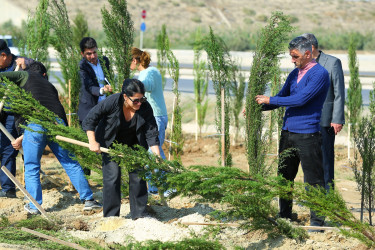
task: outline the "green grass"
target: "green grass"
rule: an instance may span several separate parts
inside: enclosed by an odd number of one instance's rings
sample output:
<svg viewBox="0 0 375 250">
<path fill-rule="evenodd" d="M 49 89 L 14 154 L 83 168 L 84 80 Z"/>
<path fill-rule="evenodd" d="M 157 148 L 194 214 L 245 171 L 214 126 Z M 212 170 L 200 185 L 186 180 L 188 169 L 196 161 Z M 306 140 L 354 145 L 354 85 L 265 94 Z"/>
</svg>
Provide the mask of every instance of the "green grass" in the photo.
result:
<svg viewBox="0 0 375 250">
<path fill-rule="evenodd" d="M 0 217 L 0 243 L 3 243 L 15 245 L 21 245 L 26 246 L 31 248 L 52 249 L 72 249 L 57 243 L 36 236 L 27 232 L 22 231 L 21 228 L 23 227 L 60 239 L 66 241 L 75 243 L 80 245 L 85 248 L 90 249 L 101 249 L 101 246 L 93 242 L 72 237 L 69 232 L 61 230 L 62 228 L 62 222 L 55 220 L 49 221 L 45 219 L 40 216 L 32 216 L 31 218 L 19 221 L 11 225 L 6 217 Z"/>
</svg>

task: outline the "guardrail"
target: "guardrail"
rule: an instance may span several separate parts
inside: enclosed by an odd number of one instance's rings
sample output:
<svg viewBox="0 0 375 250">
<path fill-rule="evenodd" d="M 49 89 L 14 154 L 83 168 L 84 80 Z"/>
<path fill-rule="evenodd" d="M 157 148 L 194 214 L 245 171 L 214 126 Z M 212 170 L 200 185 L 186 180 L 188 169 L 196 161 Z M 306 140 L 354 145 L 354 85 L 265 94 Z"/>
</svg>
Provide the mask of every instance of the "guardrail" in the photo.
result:
<svg viewBox="0 0 375 250">
<path fill-rule="evenodd" d="M 359 71 L 359 77 L 364 77 L 375 78 L 375 71 Z M 180 63 L 179 65 L 180 69 L 189 69 L 193 70 L 193 64 L 187 63 Z M 241 69 L 241 71 L 248 72 L 250 72 L 251 68 L 250 66 L 242 66 Z M 288 73 L 292 71 L 294 69 L 291 67 L 289 68 L 281 68 L 281 71 L 285 73 Z M 344 76 L 350 76 L 350 72 L 347 70 L 343 70 Z M 55 58 L 50 58 L 50 62 L 53 63 L 57 63 L 57 59 Z M 156 67 L 157 63 L 155 62 L 151 62 L 150 65 Z"/>
</svg>

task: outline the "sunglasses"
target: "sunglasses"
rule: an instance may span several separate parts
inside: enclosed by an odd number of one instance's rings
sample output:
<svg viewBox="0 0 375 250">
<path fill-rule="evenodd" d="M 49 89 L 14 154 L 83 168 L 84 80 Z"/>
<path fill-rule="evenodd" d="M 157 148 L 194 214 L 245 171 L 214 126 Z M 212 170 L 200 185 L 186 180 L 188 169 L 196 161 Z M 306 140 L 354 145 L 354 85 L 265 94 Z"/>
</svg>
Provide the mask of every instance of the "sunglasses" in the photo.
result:
<svg viewBox="0 0 375 250">
<path fill-rule="evenodd" d="M 130 100 L 134 103 L 132 104 L 137 104 L 146 102 L 147 100 L 147 98 L 145 97 L 134 99 L 134 100 L 129 97 L 128 96 L 129 100 Z"/>
</svg>

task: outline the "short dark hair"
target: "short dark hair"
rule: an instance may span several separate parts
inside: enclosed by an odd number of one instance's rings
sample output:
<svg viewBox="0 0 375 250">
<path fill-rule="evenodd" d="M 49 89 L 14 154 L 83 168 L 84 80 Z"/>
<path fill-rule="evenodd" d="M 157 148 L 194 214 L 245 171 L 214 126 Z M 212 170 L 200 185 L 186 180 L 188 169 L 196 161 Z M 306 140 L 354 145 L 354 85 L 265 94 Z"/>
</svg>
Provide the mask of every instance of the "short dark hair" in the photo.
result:
<svg viewBox="0 0 375 250">
<path fill-rule="evenodd" d="M 129 98 L 129 96 L 134 96 L 134 94 L 138 93 L 145 94 L 145 91 L 144 84 L 140 81 L 136 79 L 125 79 L 123 83 L 122 90 L 122 94 L 126 94 Z"/>
<path fill-rule="evenodd" d="M 315 36 L 314 34 L 310 33 L 305 33 L 300 36 L 302 36 L 308 39 L 315 48 L 316 49 L 318 49 L 318 41 Z"/>
<path fill-rule="evenodd" d="M 302 53 L 306 53 L 304 52 L 308 51 L 312 52 L 312 45 L 310 41 L 306 38 L 302 36 L 297 36 L 299 37 L 294 38 L 289 44 L 288 48 L 291 50 L 296 49 L 300 51 Z"/>
<path fill-rule="evenodd" d="M 0 54 L 3 53 L 5 53 L 7 55 L 11 54 L 11 52 L 8 46 L 6 41 L 4 39 L 0 39 Z"/>
<path fill-rule="evenodd" d="M 35 61 L 33 62 L 29 65 L 29 66 L 27 71 L 39 73 L 40 75 L 44 77 L 48 80 L 48 78 L 47 71 L 45 67 L 41 62 Z"/>
<path fill-rule="evenodd" d="M 97 44 L 94 38 L 90 37 L 85 37 L 81 40 L 80 44 L 80 48 L 82 53 L 87 49 L 97 48 Z"/>
</svg>

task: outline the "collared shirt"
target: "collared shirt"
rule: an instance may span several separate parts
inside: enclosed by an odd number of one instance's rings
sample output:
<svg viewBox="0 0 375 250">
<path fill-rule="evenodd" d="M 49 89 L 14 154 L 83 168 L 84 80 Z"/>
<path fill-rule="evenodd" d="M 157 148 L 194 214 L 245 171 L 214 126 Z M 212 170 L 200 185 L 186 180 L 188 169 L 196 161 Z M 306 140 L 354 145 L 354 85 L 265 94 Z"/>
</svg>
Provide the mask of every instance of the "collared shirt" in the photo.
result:
<svg viewBox="0 0 375 250">
<path fill-rule="evenodd" d="M 100 88 L 102 88 L 104 87 L 105 79 L 104 73 L 100 64 L 100 63 L 99 59 L 97 65 L 93 64 L 89 62 L 88 62 L 90 66 L 91 66 L 94 71 L 98 81 Z M 98 101 L 99 102 L 105 99 L 106 97 L 106 95 L 100 95 Z"/>
<path fill-rule="evenodd" d="M 297 83 L 299 83 L 299 82 L 308 71 L 309 70 L 318 63 L 316 62 L 314 58 L 313 60 L 308 63 L 307 63 L 305 67 L 301 69 L 297 69 L 299 70 L 298 73 Z"/>
</svg>

